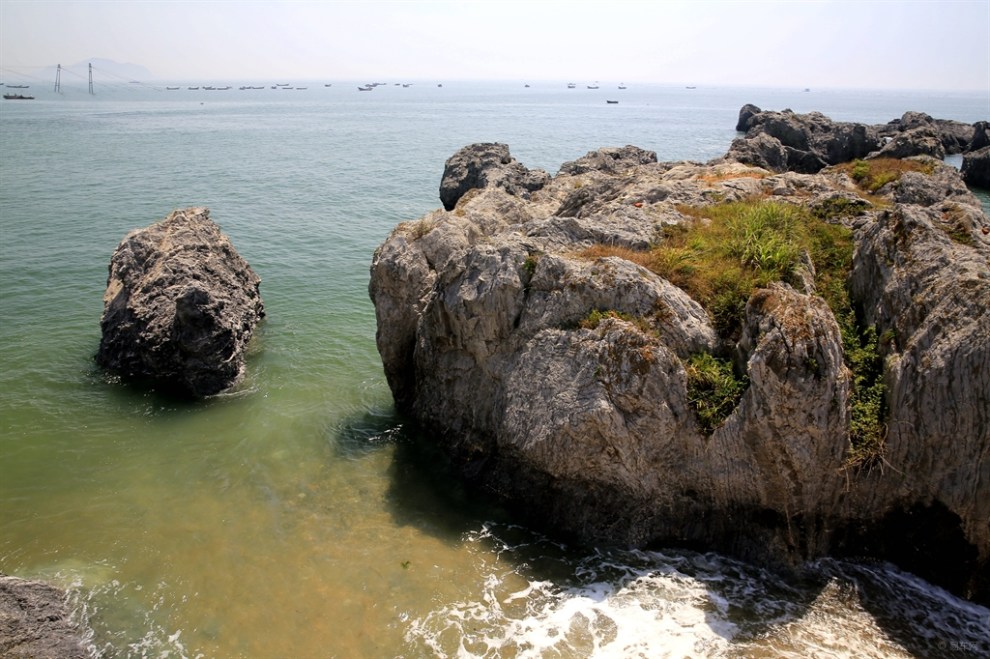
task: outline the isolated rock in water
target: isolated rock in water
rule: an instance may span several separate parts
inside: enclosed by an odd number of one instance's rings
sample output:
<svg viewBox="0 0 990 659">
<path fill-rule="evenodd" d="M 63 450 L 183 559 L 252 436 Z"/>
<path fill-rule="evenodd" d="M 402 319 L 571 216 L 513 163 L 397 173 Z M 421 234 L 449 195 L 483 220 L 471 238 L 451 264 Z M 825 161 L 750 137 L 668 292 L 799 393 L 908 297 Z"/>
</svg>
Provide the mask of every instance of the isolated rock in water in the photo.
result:
<svg viewBox="0 0 990 659">
<path fill-rule="evenodd" d="M 961 168 L 961 173 L 964 180 L 968 185 L 984 188 L 990 188 L 990 146 L 987 146 L 963 156 L 963 162 Z"/>
<path fill-rule="evenodd" d="M 66 604 L 67 594 L 51 585 L 40 581 L 31 581 L 0 574 L 0 656 L 10 659 L 83 659 L 90 656 L 85 641 L 88 631 L 81 628 L 72 618 Z"/>
<path fill-rule="evenodd" d="M 501 188 L 512 195 L 523 196 L 530 192 L 540 189 L 549 179 L 549 175 L 541 170 L 529 170 L 512 158 L 507 145 L 498 143 L 473 144 L 460 150 L 447 160 L 440 186 L 440 200 L 446 210 L 453 210 L 460 199 L 468 190 L 490 186 Z"/>
<path fill-rule="evenodd" d="M 102 338 L 97 358 L 98 364 L 128 380 L 147 381 L 157 386 L 196 397 L 214 395 L 236 383 L 244 372 L 246 347 L 258 322 L 265 314 L 259 291 L 260 280 L 212 220 L 204 207 L 173 211 L 167 218 L 144 229 L 132 231 L 122 241 L 111 258 L 101 326 Z"/>
</svg>

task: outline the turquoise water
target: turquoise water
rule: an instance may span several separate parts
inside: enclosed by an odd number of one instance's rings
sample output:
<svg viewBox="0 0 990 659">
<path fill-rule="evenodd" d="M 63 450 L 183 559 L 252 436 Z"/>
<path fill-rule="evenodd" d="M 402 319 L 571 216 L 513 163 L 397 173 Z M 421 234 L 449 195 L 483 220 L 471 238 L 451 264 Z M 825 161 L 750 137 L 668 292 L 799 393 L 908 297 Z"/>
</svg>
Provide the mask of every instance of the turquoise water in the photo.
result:
<svg viewBox="0 0 990 659">
<path fill-rule="evenodd" d="M 883 123 L 910 109 L 969 122 L 990 117 L 990 101 L 978 95 L 643 87 L 566 90 L 563 84 L 417 84 L 358 93 L 355 84 L 309 84 L 307 91 L 240 90 L 171 92 L 126 84 L 61 95 L 32 88 L 37 101 L 0 103 L 0 572 L 51 579 L 71 589 L 74 611 L 91 622 L 94 653 L 107 657 L 596 656 L 805 656 L 830 652 L 860 656 L 952 655 L 990 648 L 990 614 L 892 568 L 827 562 L 810 566 L 807 583 L 790 583 L 718 556 L 683 553 L 603 552 L 562 548 L 464 495 L 454 479 L 415 449 L 408 426 L 395 414 L 374 345 L 375 318 L 366 290 L 371 255 L 393 226 L 436 208 L 443 161 L 461 146 L 476 141 L 505 141 L 522 164 L 549 170 L 601 146 L 632 144 L 657 151 L 661 160 L 708 160 L 729 147 L 740 105 L 822 111 L 835 119 Z M 258 331 L 245 382 L 236 390 L 198 404 L 181 403 L 109 381 L 93 365 L 109 257 L 123 235 L 189 205 L 204 205 L 259 275 L 268 317 Z"/>
</svg>

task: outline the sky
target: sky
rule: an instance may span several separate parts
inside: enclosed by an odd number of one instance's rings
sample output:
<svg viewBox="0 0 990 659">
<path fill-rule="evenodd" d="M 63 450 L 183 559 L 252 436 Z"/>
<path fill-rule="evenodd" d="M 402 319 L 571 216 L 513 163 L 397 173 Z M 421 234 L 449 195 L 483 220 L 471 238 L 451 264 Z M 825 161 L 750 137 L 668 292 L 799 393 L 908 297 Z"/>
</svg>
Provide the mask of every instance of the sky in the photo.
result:
<svg viewBox="0 0 990 659">
<path fill-rule="evenodd" d="M 97 58 L 142 65 L 158 80 L 431 80 L 604 81 L 663 83 L 698 85 L 987 91 L 990 103 L 990 0 L 691 0 L 685 1 L 569 0 L 463 0 L 456 2 L 312 0 L 308 1 L 180 0 L 0 0 L 0 66 L 4 79 L 36 74 L 58 63 L 67 66 Z"/>
</svg>

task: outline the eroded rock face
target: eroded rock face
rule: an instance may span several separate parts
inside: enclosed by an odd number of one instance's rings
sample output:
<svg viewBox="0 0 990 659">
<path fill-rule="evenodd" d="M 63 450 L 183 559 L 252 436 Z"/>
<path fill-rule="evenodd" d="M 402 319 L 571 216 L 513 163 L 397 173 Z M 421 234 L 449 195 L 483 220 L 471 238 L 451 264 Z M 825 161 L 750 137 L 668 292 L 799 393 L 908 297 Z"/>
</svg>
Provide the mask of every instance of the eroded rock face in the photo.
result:
<svg viewBox="0 0 990 659">
<path fill-rule="evenodd" d="M 501 188 L 513 195 L 524 195 L 540 188 L 549 180 L 549 175 L 541 170 L 529 170 L 512 158 L 507 145 L 496 143 L 472 145 L 461 150 L 449 159 L 446 163 L 440 187 L 440 198 L 445 210 L 453 210 L 460 198 L 469 190 L 489 186 Z"/>
<path fill-rule="evenodd" d="M 211 219 L 205 207 L 173 211 L 167 218 L 146 228 L 130 232 L 116 249 L 110 263 L 101 321 L 102 337 L 96 360 L 100 365 L 127 380 L 145 381 L 161 388 L 196 397 L 214 395 L 235 384 L 243 375 L 247 345 L 258 322 L 264 317 L 264 308 L 259 292 L 260 280 Z"/>
<path fill-rule="evenodd" d="M 0 574 L 0 656 L 11 659 L 84 659 L 90 656 L 85 639 L 88 632 L 72 619 L 66 603 L 67 594 L 47 583 L 27 580 Z"/>
<path fill-rule="evenodd" d="M 737 127 L 746 126 L 747 137 L 734 141 L 727 156 L 740 162 L 761 166 L 770 165 L 774 171 L 792 171 L 802 173 L 815 173 L 827 166 L 866 156 L 881 147 L 881 141 L 875 128 L 861 124 L 833 121 L 821 113 L 798 114 L 787 110 L 780 112 L 764 111 L 743 107 Z"/>
<path fill-rule="evenodd" d="M 940 549 L 911 569 L 985 601 L 990 549 L 988 529 L 990 414 L 990 222 L 953 168 L 931 159 L 932 176 L 909 172 L 880 191 L 886 206 L 877 209 L 839 169 L 810 174 L 772 171 L 726 158 L 707 164 L 654 162 L 648 152 L 630 147 L 596 152 L 570 164 L 524 199 L 495 184 L 479 189 L 447 211 L 399 226 L 374 254 L 370 290 L 378 316 L 378 346 L 397 404 L 431 431 L 468 479 L 518 507 L 532 520 L 582 540 L 640 545 L 657 542 L 714 548 L 763 561 L 784 562 L 839 552 L 893 557 L 914 538 L 905 518 L 937 525 L 961 578 L 930 570 Z M 717 333 L 705 309 L 682 290 L 639 263 L 663 227 L 687 221 L 682 208 L 762 196 L 827 212 L 830 207 L 846 209 L 832 220 L 852 228 L 856 246 L 851 292 L 865 319 L 884 335 L 891 426 L 882 471 L 849 466 L 852 381 L 838 322 L 809 277 L 797 288 L 779 283 L 757 291 L 748 302 L 742 329 L 730 337 Z M 710 434 L 701 427 L 691 407 L 686 362 L 699 351 L 731 356 L 750 382 L 731 415 Z M 774 137 L 787 164 L 791 153 Z M 753 141 L 770 140 L 770 132 L 755 134 Z M 856 142 L 855 129 L 839 141 Z"/>
<path fill-rule="evenodd" d="M 964 155 L 961 170 L 962 177 L 966 183 L 975 187 L 987 188 L 990 189 L 990 145 Z"/>
</svg>

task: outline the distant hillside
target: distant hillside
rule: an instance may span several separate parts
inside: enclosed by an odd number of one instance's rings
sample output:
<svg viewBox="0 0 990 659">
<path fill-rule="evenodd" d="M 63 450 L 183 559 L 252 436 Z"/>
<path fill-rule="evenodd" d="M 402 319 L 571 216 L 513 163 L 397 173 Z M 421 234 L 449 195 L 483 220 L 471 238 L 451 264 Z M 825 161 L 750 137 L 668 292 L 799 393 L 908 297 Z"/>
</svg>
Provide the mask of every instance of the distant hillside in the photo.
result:
<svg viewBox="0 0 990 659">
<path fill-rule="evenodd" d="M 102 78 L 105 83 L 109 77 L 117 82 L 134 80 L 141 81 L 151 80 L 155 78 L 154 74 L 142 65 L 128 63 L 120 63 L 112 60 L 100 58 L 93 58 L 75 64 L 62 66 L 63 71 L 67 71 L 74 76 L 81 76 L 88 79 L 88 66 L 92 63 L 94 74 L 94 79 Z M 57 66 L 52 66 L 45 69 L 41 76 L 54 79 Z"/>
</svg>

